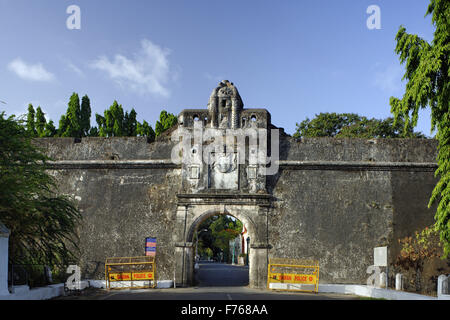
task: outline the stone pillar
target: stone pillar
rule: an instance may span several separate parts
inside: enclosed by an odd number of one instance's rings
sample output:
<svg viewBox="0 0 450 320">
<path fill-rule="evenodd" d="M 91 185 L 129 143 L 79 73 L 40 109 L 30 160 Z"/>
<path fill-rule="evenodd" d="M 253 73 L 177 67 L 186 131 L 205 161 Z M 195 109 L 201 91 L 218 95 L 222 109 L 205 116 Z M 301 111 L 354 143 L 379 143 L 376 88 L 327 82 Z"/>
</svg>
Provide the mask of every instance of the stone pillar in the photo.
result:
<svg viewBox="0 0 450 320">
<path fill-rule="evenodd" d="M 186 269 L 188 265 L 187 261 L 188 261 L 187 257 L 189 256 L 188 248 L 188 243 L 185 238 L 186 238 L 187 227 L 188 211 L 188 207 L 183 205 L 178 205 L 177 209 L 176 218 L 176 226 L 173 232 L 174 249 L 175 271 L 175 281 L 177 286 L 186 286 L 187 282 L 188 273 Z"/>
<path fill-rule="evenodd" d="M 194 256 L 193 247 L 193 242 L 187 242 L 185 243 L 175 243 L 175 263 L 176 263 L 175 277 L 176 287 L 185 287 L 193 285 Z"/>
<path fill-rule="evenodd" d="M 8 285 L 8 248 L 9 236 L 10 232 L 0 221 L 0 296 L 9 294 Z"/>
<path fill-rule="evenodd" d="M 269 207 L 261 205 L 257 209 L 257 213 L 252 218 L 254 228 L 248 230 L 251 237 L 250 244 L 250 253 L 249 282 L 251 288 L 267 288 L 267 278 L 268 256 L 269 250 L 271 247 L 268 241 L 268 213 Z"/>
<path fill-rule="evenodd" d="M 438 297 L 442 295 L 447 295 L 449 294 L 448 287 L 448 277 L 445 275 L 440 275 L 438 278 L 437 293 Z"/>
<path fill-rule="evenodd" d="M 403 290 L 403 284 L 404 278 L 402 274 L 398 273 L 397 272 L 395 279 L 395 289 L 399 291 Z"/>
<path fill-rule="evenodd" d="M 231 123 L 231 127 L 232 129 L 236 129 L 239 128 L 239 122 L 240 118 L 238 102 L 237 98 L 232 98 L 232 108 Z"/>
<path fill-rule="evenodd" d="M 219 116 L 218 107 L 218 98 L 214 96 L 215 97 L 211 97 L 210 102 L 210 107 L 211 109 L 210 114 L 211 120 L 210 118 L 212 128 L 217 128 L 219 123 L 218 114 Z"/>
<path fill-rule="evenodd" d="M 251 288 L 258 288 L 262 289 L 267 287 L 267 278 L 268 256 L 268 252 L 269 246 L 265 244 L 250 244 L 250 254 L 249 261 L 250 259 L 249 274 L 249 284 Z"/>
</svg>

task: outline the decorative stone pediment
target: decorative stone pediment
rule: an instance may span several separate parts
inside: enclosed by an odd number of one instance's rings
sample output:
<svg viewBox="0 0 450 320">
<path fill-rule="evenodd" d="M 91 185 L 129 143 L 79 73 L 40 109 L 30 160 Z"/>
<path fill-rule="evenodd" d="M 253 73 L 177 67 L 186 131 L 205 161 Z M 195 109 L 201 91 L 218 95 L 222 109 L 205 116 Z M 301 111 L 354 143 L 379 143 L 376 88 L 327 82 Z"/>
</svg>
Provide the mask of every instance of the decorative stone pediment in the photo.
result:
<svg viewBox="0 0 450 320">
<path fill-rule="evenodd" d="M 267 153 L 267 130 L 270 126 L 270 113 L 264 109 L 244 109 L 244 104 L 236 86 L 228 80 L 223 80 L 213 90 L 209 98 L 206 109 L 184 109 L 179 116 L 179 124 L 178 141 L 183 148 L 182 157 L 182 192 L 190 193 L 205 192 L 215 193 L 220 192 L 229 193 L 249 193 L 266 192 L 266 179 L 262 172 L 266 162 L 257 163 L 261 150 Z"/>
</svg>

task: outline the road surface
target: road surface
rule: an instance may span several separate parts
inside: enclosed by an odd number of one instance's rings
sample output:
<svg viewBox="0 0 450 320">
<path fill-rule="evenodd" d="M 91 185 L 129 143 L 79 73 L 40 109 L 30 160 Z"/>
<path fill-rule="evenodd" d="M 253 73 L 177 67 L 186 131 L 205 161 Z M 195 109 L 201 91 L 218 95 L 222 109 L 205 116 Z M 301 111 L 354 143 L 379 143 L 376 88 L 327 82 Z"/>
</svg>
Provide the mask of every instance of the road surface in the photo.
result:
<svg viewBox="0 0 450 320">
<path fill-rule="evenodd" d="M 204 262 L 200 261 L 198 264 L 199 268 L 195 274 L 196 286 L 201 287 L 224 287 L 247 286 L 249 282 L 248 266 L 243 266 L 220 263 Z"/>
</svg>

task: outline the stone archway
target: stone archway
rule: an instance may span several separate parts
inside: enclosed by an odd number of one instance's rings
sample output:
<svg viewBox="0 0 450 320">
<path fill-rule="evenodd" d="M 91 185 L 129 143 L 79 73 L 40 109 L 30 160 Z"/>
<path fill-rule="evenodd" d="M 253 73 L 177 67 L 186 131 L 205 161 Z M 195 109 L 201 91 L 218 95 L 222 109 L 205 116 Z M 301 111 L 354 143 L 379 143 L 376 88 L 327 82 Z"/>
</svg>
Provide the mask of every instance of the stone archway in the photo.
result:
<svg viewBox="0 0 450 320">
<path fill-rule="evenodd" d="M 196 250 L 195 235 L 198 230 L 199 230 L 199 226 L 207 219 L 211 217 L 216 216 L 224 215 L 231 216 L 242 222 L 242 223 L 246 228 L 251 241 L 254 228 L 253 223 L 249 218 L 237 212 L 231 212 L 225 208 L 225 211 L 218 211 L 213 209 L 207 211 L 201 215 L 193 222 L 188 230 L 187 234 L 187 238 L 188 242 L 192 243 L 192 255 L 190 255 L 191 261 L 187 262 L 189 273 L 188 278 L 193 280 L 194 278 L 193 269 L 190 267 L 195 265 L 195 248 Z M 249 264 L 248 275 L 250 275 L 251 266 Z"/>
<path fill-rule="evenodd" d="M 177 227 L 174 236 L 176 239 L 175 245 L 176 275 L 176 280 L 177 286 L 189 286 L 193 284 L 194 276 L 194 243 L 193 243 L 195 231 L 202 222 L 209 217 L 216 215 L 230 215 L 240 220 L 246 227 L 251 240 L 250 244 L 249 285 L 254 288 L 264 288 L 266 284 L 268 253 L 269 248 L 267 230 L 267 220 L 268 208 L 255 203 L 250 204 L 204 204 L 198 203 L 183 205 L 179 204 L 177 214 Z"/>
</svg>

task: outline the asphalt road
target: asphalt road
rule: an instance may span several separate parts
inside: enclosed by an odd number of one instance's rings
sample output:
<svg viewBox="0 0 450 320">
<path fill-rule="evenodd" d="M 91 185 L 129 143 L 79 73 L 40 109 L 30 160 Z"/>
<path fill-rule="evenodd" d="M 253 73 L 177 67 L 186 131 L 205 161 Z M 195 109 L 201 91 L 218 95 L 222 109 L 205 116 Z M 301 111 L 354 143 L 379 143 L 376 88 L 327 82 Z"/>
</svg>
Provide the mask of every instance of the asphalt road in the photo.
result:
<svg viewBox="0 0 450 320">
<path fill-rule="evenodd" d="M 325 294 L 303 293 L 297 292 L 275 291 L 264 289 L 253 289 L 248 287 L 248 267 L 230 265 L 219 263 L 200 263 L 199 268 L 196 272 L 196 286 L 187 288 L 151 289 L 116 290 L 90 289 L 78 296 L 62 297 L 57 299 L 107 300 L 225 300 L 229 301 L 236 300 L 347 300 L 360 299 L 356 296 L 337 294 Z"/>
<path fill-rule="evenodd" d="M 201 287 L 223 287 L 246 286 L 249 284 L 248 266 L 242 266 L 219 263 L 203 262 L 202 261 L 198 264 L 199 268 L 195 273 L 196 286 Z"/>
</svg>

